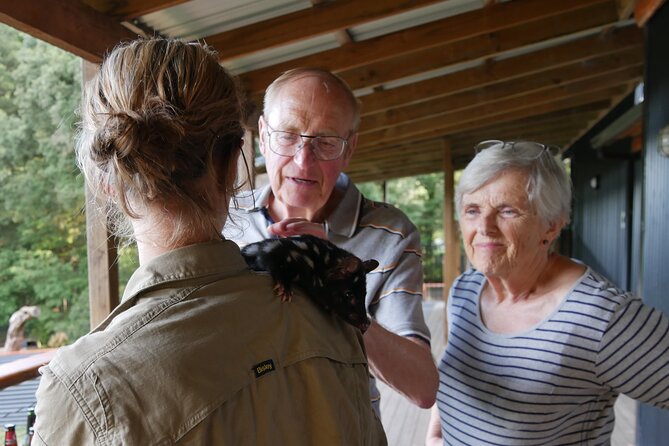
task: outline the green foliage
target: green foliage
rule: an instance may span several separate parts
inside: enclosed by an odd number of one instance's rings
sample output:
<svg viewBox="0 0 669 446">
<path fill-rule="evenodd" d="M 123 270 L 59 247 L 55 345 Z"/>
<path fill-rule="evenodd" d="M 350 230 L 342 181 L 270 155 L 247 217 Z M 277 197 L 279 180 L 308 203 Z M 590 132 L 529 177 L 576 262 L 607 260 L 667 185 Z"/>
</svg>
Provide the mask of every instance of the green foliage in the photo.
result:
<svg viewBox="0 0 669 446">
<path fill-rule="evenodd" d="M 46 344 L 49 335 L 57 331 L 65 331 L 74 340 L 88 329 L 88 303 L 85 228 L 83 182 L 75 165 L 73 151 L 73 133 L 74 113 L 81 94 L 80 61 L 75 56 L 0 24 L 0 194 L 3 198 L 0 213 L 0 327 L 5 331 L 9 316 L 23 305 L 39 305 L 42 315 L 29 324 L 29 336 Z"/>
<path fill-rule="evenodd" d="M 423 255 L 424 282 L 441 282 L 443 274 L 442 267 L 442 261 L 444 249 L 443 240 L 443 200 L 444 186 L 442 173 L 436 173 L 419 176 L 395 179 L 386 182 L 386 201 L 400 209 L 408 216 L 417 227 L 420 232 Z M 383 185 L 379 183 L 363 183 L 357 185 L 365 196 L 373 200 L 383 201 Z"/>
</svg>

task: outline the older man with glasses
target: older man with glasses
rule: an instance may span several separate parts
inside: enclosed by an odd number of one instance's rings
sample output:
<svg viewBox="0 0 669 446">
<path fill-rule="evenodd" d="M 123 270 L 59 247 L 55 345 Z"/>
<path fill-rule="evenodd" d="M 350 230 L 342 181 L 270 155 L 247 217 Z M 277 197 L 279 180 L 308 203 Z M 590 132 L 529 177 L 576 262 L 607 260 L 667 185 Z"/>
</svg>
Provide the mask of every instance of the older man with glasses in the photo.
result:
<svg viewBox="0 0 669 446">
<path fill-rule="evenodd" d="M 427 408 L 434 404 L 438 378 L 429 345 L 430 335 L 422 314 L 422 271 L 419 235 L 416 228 L 402 212 L 391 206 L 366 199 L 343 172 L 356 149 L 359 108 L 357 100 L 347 84 L 332 73 L 320 69 L 301 68 L 285 72 L 269 86 L 265 95 L 263 115 L 259 119 L 260 148 L 265 160 L 270 185 L 253 192 L 253 196 L 239 199 L 239 208 L 232 212 L 224 235 L 243 245 L 267 238 L 309 234 L 325 238 L 363 259 L 376 259 L 381 265 L 368 275 L 366 305 L 373 323 L 364 335 L 370 368 L 374 376 L 370 378 L 370 392 L 375 409 L 379 414 L 379 396 L 374 377 L 382 380 L 420 407 Z"/>
</svg>

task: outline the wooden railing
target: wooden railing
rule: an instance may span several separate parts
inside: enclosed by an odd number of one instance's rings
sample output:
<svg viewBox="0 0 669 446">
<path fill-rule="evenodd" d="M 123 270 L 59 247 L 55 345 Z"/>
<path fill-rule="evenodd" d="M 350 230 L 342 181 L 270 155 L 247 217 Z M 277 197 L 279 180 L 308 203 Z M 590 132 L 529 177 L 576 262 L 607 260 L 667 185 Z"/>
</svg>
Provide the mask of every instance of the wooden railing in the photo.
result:
<svg viewBox="0 0 669 446">
<path fill-rule="evenodd" d="M 49 362 L 54 356 L 56 349 L 50 349 L 48 350 L 42 350 L 38 353 L 33 354 L 33 351 L 23 350 L 15 352 L 17 354 L 30 354 L 30 355 L 8 363 L 0 364 L 0 390 L 12 386 L 39 376 L 38 369 Z"/>
<path fill-rule="evenodd" d="M 444 285 L 443 283 L 424 283 L 422 292 L 425 299 L 444 299 L 444 293 L 443 289 Z M 448 292 L 448 290 L 445 291 Z"/>
</svg>

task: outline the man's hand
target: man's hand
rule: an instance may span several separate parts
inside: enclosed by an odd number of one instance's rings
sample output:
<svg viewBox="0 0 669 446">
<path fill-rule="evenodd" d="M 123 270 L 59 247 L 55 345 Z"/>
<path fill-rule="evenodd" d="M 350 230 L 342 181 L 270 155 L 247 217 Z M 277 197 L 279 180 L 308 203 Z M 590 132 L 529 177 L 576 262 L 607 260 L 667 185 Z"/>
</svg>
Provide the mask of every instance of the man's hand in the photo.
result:
<svg viewBox="0 0 669 446">
<path fill-rule="evenodd" d="M 281 237 L 287 237 L 299 235 L 312 235 L 323 239 L 327 239 L 327 236 L 324 225 L 320 223 L 315 223 L 302 218 L 286 218 L 267 227 L 269 233 Z"/>
</svg>

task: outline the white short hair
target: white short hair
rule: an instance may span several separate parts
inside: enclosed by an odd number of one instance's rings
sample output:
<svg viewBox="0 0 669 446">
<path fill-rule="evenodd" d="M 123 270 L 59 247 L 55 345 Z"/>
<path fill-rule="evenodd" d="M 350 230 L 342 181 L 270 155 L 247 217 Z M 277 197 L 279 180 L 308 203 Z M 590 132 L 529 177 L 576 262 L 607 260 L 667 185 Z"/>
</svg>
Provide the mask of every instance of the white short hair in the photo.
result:
<svg viewBox="0 0 669 446">
<path fill-rule="evenodd" d="M 458 214 L 462 204 L 463 195 L 474 192 L 506 171 L 513 169 L 517 169 L 528 173 L 528 182 L 526 188 L 528 200 L 538 215 L 548 224 L 559 223 L 565 224 L 569 222 L 571 208 L 572 190 L 571 181 L 559 156 L 559 151 L 556 147 L 530 141 L 505 142 L 501 141 L 482 142 L 478 147 L 482 145 L 487 146 L 479 151 L 463 172 L 455 191 L 455 203 Z"/>
<path fill-rule="evenodd" d="M 348 104 L 352 113 L 352 122 L 349 129 L 352 133 L 357 131 L 360 121 L 360 103 L 347 83 L 342 78 L 331 72 L 320 68 L 304 67 L 287 70 L 274 80 L 267 88 L 265 92 L 263 104 L 264 105 L 263 114 L 267 117 L 270 110 L 275 104 L 277 96 L 282 88 L 290 83 L 299 79 L 310 77 L 315 77 L 327 82 L 340 89 L 344 99 Z"/>
</svg>

